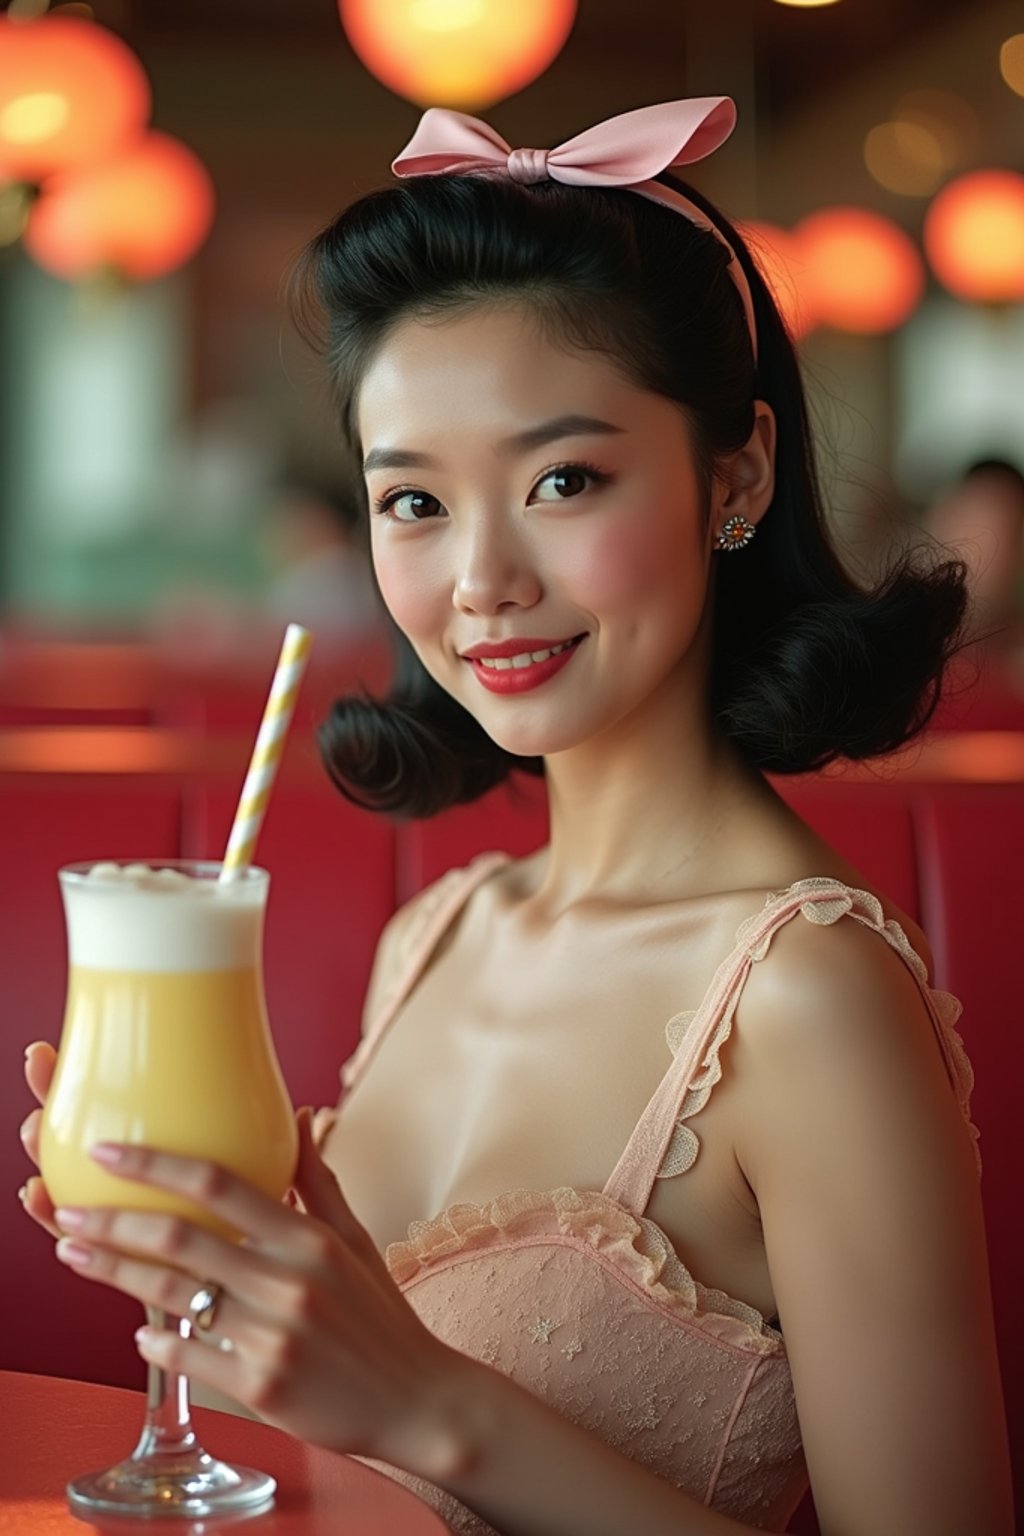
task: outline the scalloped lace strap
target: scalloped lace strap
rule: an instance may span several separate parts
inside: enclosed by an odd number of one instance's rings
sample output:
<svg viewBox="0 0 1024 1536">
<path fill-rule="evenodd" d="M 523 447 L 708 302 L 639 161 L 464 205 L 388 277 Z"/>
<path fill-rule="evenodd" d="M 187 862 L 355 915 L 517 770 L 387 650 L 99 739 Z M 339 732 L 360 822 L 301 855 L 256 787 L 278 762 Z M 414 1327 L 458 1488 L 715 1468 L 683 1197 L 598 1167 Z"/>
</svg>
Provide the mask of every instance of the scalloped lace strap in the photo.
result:
<svg viewBox="0 0 1024 1536">
<path fill-rule="evenodd" d="M 479 855 L 466 866 L 451 870 L 437 880 L 424 900 L 408 933 L 402 937 L 400 953 L 396 956 L 395 980 L 375 1017 L 370 1021 L 357 1048 L 341 1068 L 341 1082 L 349 1091 L 367 1066 L 383 1036 L 412 990 L 440 941 L 473 892 L 494 869 L 509 861 L 510 856 L 503 852 L 487 852 Z"/>
<path fill-rule="evenodd" d="M 870 893 L 824 877 L 799 881 L 785 891 L 768 895 L 764 908 L 740 925 L 735 946 L 719 967 L 696 1014 L 677 1015 L 666 1031 L 672 1037 L 673 1026 L 686 1024 L 673 1061 L 645 1109 L 603 1191 L 639 1218 L 645 1212 L 656 1177 L 684 1171 L 694 1162 L 700 1145 L 684 1119 L 702 1108 L 722 1073 L 717 1057 L 731 1030 L 733 1015 L 751 966 L 765 958 L 774 934 L 798 913 L 817 925 L 829 925 L 847 915 L 878 932 L 898 952 L 916 978 L 931 1015 L 950 1080 L 973 1136 L 980 1171 L 976 1131 L 968 1110 L 974 1074 L 954 1025 L 962 1010 L 955 996 L 929 988 L 926 965 L 896 920 L 885 920 L 880 902 Z"/>
</svg>

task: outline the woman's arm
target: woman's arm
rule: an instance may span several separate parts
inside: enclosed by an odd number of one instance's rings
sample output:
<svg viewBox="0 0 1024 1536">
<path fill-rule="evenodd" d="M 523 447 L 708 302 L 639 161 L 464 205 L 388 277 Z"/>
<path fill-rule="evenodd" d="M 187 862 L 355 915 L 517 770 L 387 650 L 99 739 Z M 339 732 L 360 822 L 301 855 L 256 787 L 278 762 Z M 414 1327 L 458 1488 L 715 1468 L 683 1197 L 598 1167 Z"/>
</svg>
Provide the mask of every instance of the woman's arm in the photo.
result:
<svg viewBox="0 0 1024 1536">
<path fill-rule="evenodd" d="M 738 1008 L 732 1069 L 757 1089 L 750 1097 L 738 1154 L 759 1205 L 773 1286 L 785 1337 L 818 1517 L 825 1536 L 1009 1536 L 1013 1528 L 1010 1464 L 994 1328 L 982 1210 L 972 1143 L 948 1079 L 932 1022 L 915 980 L 900 957 L 867 928 L 845 918 L 828 929 L 793 922 L 776 936 L 769 965 L 754 965 Z"/>
</svg>

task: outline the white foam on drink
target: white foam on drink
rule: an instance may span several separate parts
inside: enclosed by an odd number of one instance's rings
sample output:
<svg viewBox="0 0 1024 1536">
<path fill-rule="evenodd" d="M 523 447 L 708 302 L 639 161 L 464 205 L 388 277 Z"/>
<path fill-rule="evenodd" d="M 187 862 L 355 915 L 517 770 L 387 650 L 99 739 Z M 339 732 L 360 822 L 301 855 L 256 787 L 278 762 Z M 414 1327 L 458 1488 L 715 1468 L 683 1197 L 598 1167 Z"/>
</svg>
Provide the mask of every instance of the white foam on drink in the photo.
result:
<svg viewBox="0 0 1024 1536">
<path fill-rule="evenodd" d="M 144 864 L 97 863 L 84 875 L 63 885 L 71 965 L 97 969 L 148 972 L 221 971 L 254 966 L 259 961 L 266 888 L 266 877 L 246 878 L 230 883 L 192 877 L 176 869 L 153 869 Z"/>
</svg>

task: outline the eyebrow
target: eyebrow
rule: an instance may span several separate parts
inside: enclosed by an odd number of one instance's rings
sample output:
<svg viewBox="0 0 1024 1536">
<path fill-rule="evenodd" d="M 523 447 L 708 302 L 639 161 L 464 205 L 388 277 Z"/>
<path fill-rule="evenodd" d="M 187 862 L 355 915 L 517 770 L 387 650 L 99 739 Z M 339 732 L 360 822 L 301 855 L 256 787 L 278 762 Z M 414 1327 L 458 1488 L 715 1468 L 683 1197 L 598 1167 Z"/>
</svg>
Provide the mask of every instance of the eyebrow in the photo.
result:
<svg viewBox="0 0 1024 1536">
<path fill-rule="evenodd" d="M 512 457 L 571 436 L 621 434 L 625 429 L 601 419 L 579 414 L 568 414 L 541 423 L 503 440 L 498 446 L 498 453 L 504 457 Z M 363 462 L 363 474 L 376 469 L 439 468 L 439 462 L 430 455 L 406 449 L 381 447 L 370 449 Z"/>
</svg>

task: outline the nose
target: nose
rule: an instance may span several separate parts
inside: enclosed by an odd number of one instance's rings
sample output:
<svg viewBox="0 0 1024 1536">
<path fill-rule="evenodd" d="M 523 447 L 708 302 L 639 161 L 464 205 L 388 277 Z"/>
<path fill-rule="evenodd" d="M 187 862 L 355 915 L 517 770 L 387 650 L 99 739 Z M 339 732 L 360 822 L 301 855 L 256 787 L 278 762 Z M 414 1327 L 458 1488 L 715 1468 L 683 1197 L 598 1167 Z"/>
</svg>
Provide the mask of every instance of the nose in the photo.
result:
<svg viewBox="0 0 1024 1536">
<path fill-rule="evenodd" d="M 537 603 L 542 593 L 542 584 L 528 545 L 509 525 L 505 513 L 492 516 L 481 514 L 466 528 L 459 542 L 457 561 L 453 584 L 453 605 L 458 611 L 479 614 L 495 613 L 507 607 L 528 608 Z"/>
</svg>

